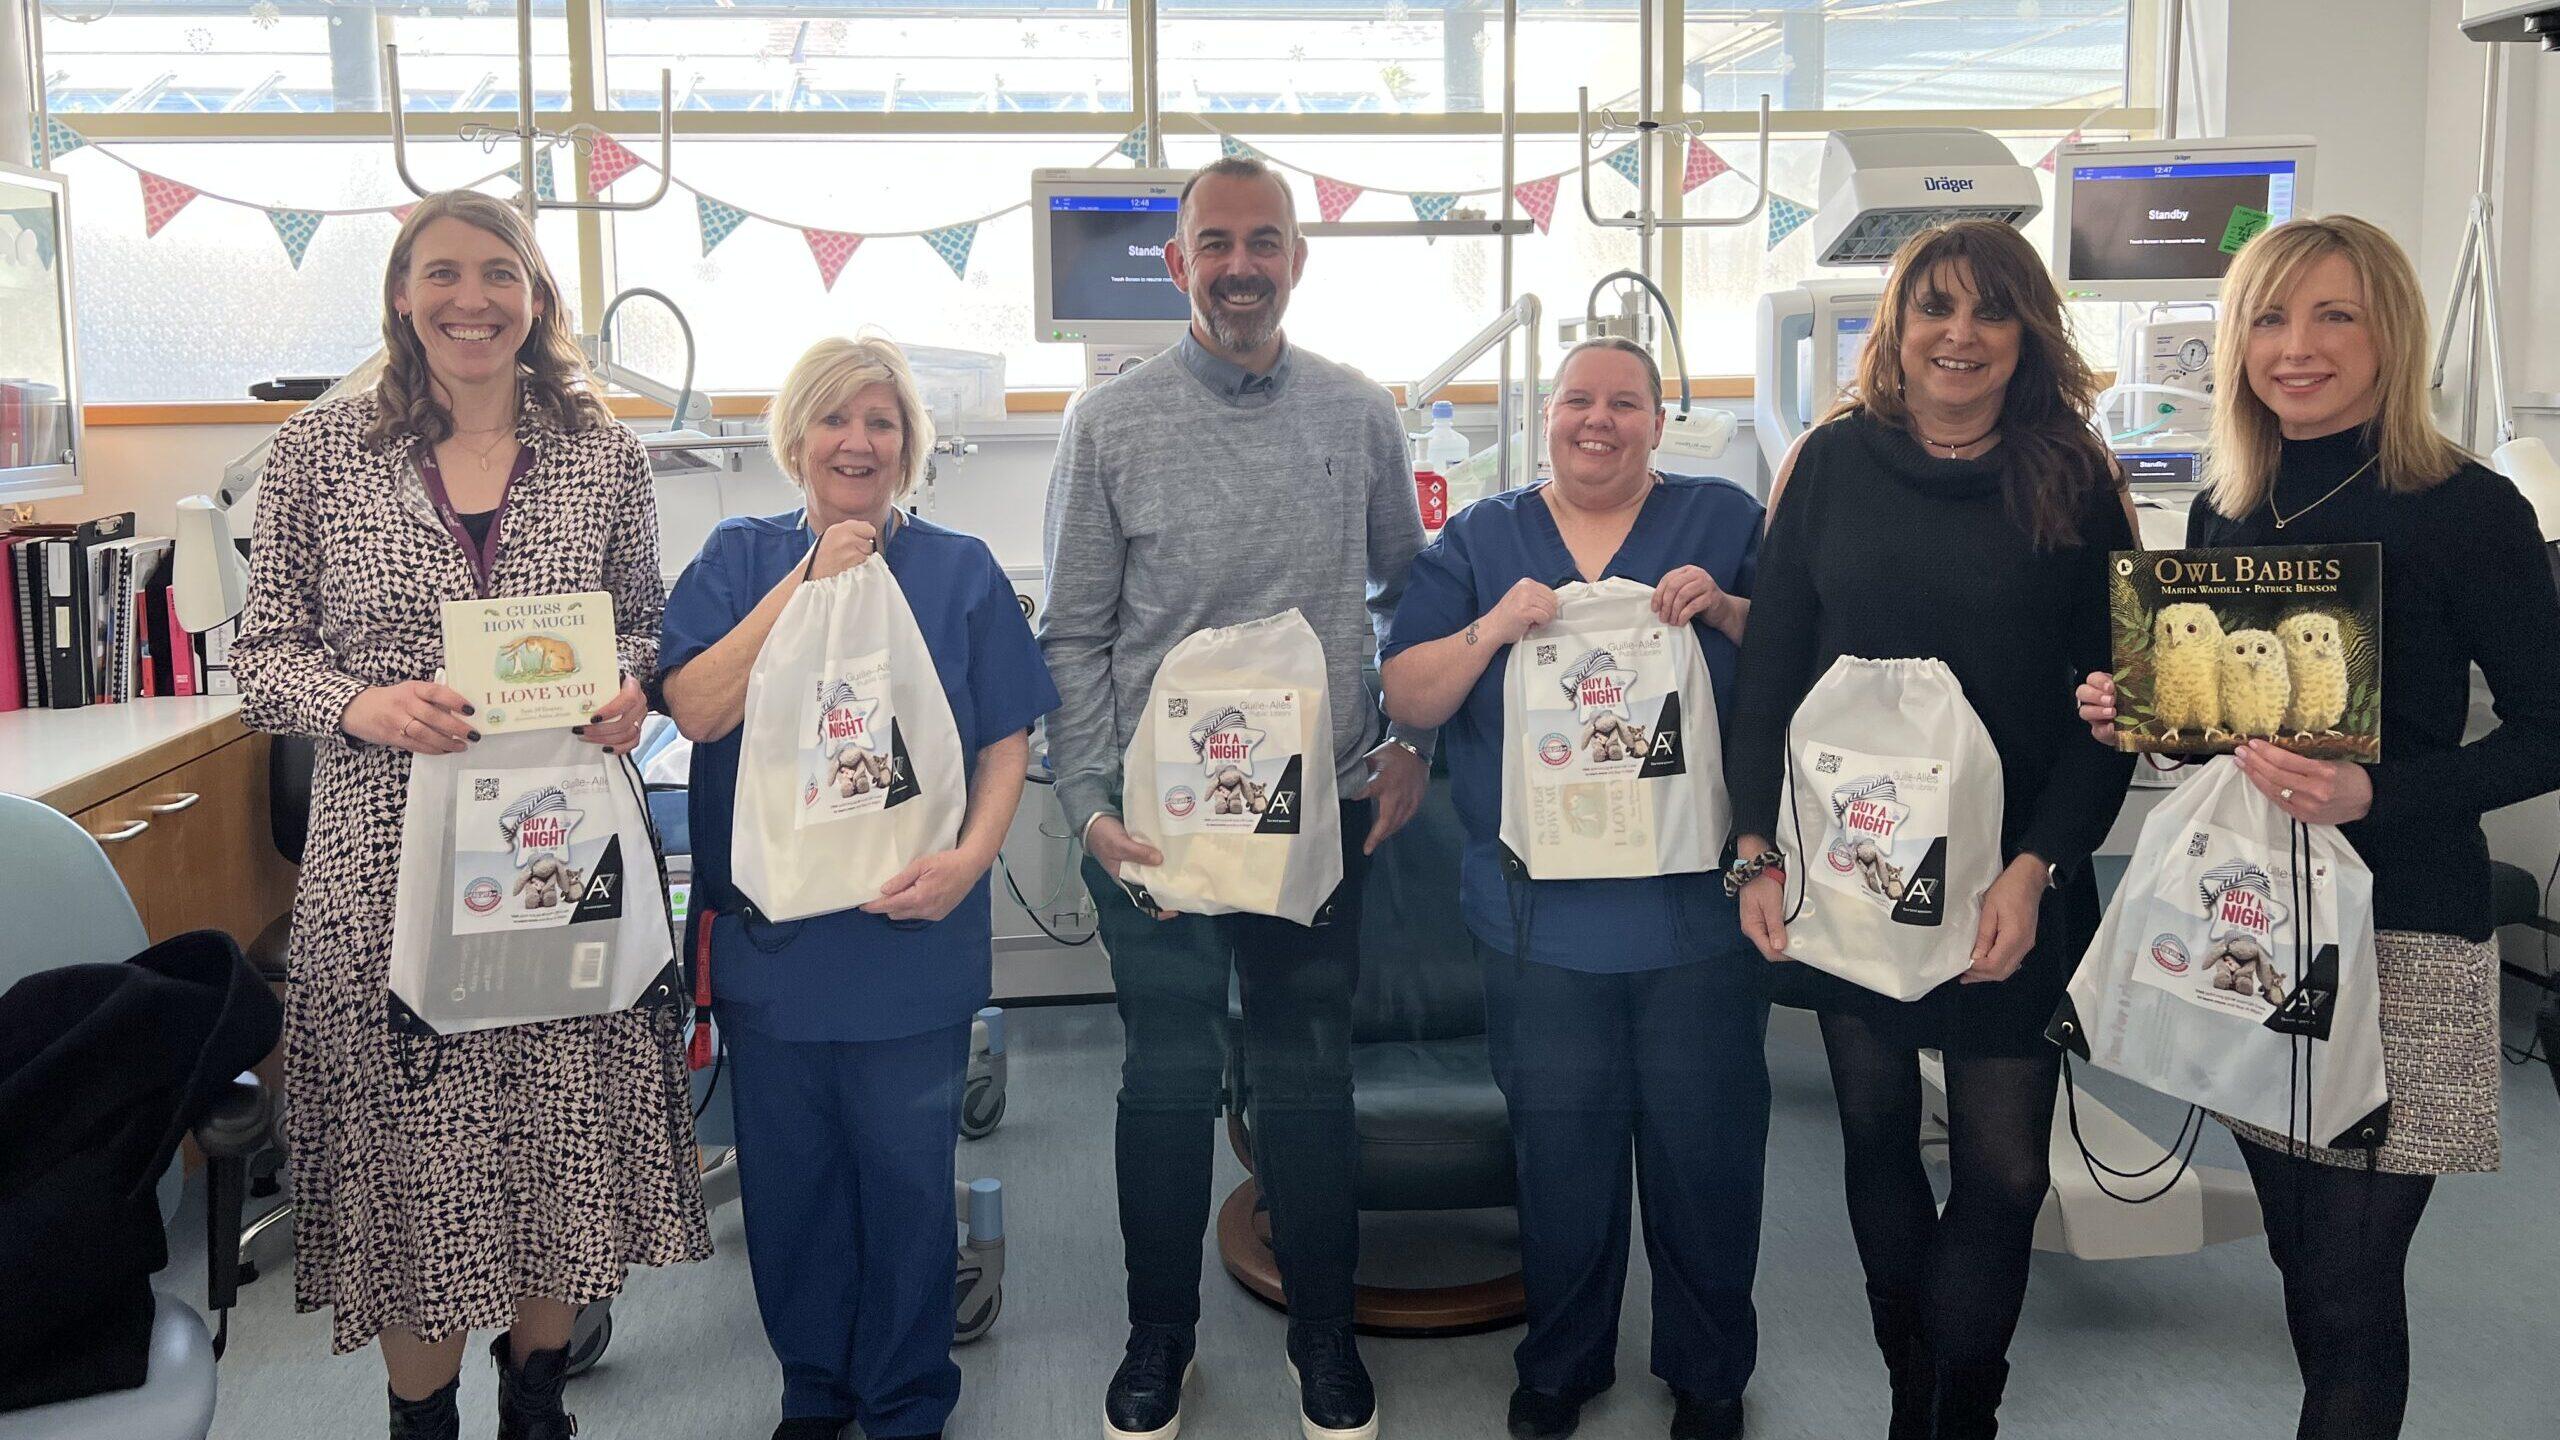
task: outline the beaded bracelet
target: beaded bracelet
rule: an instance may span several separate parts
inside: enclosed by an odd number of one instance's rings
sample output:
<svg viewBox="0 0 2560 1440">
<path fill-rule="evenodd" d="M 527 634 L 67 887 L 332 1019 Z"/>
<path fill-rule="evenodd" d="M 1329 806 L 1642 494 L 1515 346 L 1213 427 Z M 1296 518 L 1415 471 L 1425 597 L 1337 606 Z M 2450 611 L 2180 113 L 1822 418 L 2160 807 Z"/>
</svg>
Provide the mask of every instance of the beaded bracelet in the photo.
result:
<svg viewBox="0 0 2560 1440">
<path fill-rule="evenodd" d="M 1738 896 L 1740 890 L 1765 872 L 1771 871 L 1784 872 L 1784 856 L 1778 851 L 1771 848 L 1747 860 L 1738 861 L 1727 869 L 1722 880 L 1724 891 L 1730 897 Z"/>
</svg>

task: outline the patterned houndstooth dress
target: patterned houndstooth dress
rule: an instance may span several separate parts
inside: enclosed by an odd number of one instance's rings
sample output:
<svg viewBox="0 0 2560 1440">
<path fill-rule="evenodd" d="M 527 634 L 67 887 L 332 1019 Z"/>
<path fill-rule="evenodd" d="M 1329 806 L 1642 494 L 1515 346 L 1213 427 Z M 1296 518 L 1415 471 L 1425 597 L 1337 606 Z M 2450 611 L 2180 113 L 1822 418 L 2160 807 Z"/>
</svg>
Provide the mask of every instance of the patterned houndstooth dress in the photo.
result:
<svg viewBox="0 0 2560 1440">
<path fill-rule="evenodd" d="M 412 462 L 413 440 L 374 452 L 362 440 L 376 405 L 370 393 L 306 409 L 280 429 L 259 496 L 250 596 L 233 656 L 248 722 L 264 730 L 320 736 L 306 852 L 295 903 L 287 1012 L 286 1127 L 296 1204 L 296 1297 L 300 1309 L 334 1308 L 334 1349 L 356 1350 L 389 1326 L 430 1338 L 508 1324 L 519 1295 L 586 1303 L 617 1292 L 627 1264 L 689 1262 L 710 1254 L 674 1014 L 634 1012 L 417 1041 L 395 1039 L 385 1023 L 389 935 L 411 756 L 350 739 L 337 729 L 346 705 L 367 686 L 434 677 L 442 662 L 438 604 L 475 595 L 471 566 L 432 508 Z M 654 668 L 663 598 L 650 471 L 635 440 L 610 423 L 570 434 L 528 408 L 517 438 L 536 458 L 511 488 L 501 525 L 493 591 L 524 595 L 603 589 L 613 595 L 623 668 L 645 680 Z"/>
</svg>

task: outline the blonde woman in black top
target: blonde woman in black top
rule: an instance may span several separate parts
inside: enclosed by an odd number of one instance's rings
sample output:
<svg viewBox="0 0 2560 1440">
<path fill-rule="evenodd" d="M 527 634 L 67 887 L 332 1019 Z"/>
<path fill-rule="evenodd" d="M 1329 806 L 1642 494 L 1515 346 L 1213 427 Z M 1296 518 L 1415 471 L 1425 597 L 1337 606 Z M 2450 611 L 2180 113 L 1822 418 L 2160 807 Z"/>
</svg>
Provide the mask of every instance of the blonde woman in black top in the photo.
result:
<svg viewBox="0 0 2560 1440">
<path fill-rule="evenodd" d="M 1762 553 L 1726 755 L 1741 857 L 1761 856 L 1778 837 L 1786 726 L 1815 680 L 1839 656 L 1943 660 L 1982 721 L 2003 769 L 2002 872 L 1986 893 L 1970 971 L 1905 1004 L 1799 964 L 1778 967 L 1777 998 L 1818 1010 L 1841 1117 L 1849 1213 L 1891 1382 L 1893 1440 L 1993 1436 L 2041 1202 L 2060 1061 L 2041 1032 L 2099 920 L 2097 893 L 2085 862 L 2120 808 L 2133 759 L 2094 744 L 2058 690 L 2108 656 L 2104 568 L 2107 551 L 2132 544 L 2131 517 L 2111 461 L 2086 422 L 2096 383 L 2066 334 L 2058 294 L 2042 261 L 2010 226 L 1971 221 L 1915 236 L 1896 257 L 1853 395 L 1791 451 Z M 1919 1154 L 1921 1048 L 1944 1054 L 1950 1110 L 1951 1193 L 1941 1213 Z M 1785 881 L 1772 871 L 1742 887 L 1742 928 L 1770 960 L 1786 959 Z"/>
<path fill-rule="evenodd" d="M 2385 1440 L 2400 1433 L 2410 1374 L 2404 1279 L 2409 1246 L 2437 1176 L 2498 1166 L 2498 966 L 2482 813 L 2560 788 L 2560 603 L 2531 508 L 2515 488 L 2437 432 L 2427 411 L 2427 315 L 2409 259 L 2392 239 L 2363 220 L 2335 216 L 2270 228 L 2240 253 L 2224 282 L 2208 480 L 2189 517 L 2190 547 L 2378 542 L 2382 545 L 2381 762 L 2370 766 L 2300 758 L 2260 740 L 2237 755 L 2246 776 L 2298 821 L 2336 825 L 2372 870 L 2391 1128 L 2378 1153 L 2321 1149 L 2230 1121 L 2257 1187 L 2305 1385 L 2300 1440 Z M 2092 672 L 2078 691 L 2081 715 L 2112 744 L 2115 694 L 2109 675 Z M 2474 663 L 2488 682 L 2501 725 L 2469 745 L 2463 742 Z"/>
</svg>

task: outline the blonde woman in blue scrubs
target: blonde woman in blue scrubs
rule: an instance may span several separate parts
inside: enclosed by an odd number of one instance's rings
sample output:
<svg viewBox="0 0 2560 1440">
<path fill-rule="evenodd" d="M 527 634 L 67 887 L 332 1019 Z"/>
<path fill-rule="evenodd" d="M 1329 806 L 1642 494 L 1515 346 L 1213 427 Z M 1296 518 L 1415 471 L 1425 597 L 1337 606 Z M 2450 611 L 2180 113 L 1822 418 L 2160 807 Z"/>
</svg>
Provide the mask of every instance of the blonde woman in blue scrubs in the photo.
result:
<svg viewBox="0 0 2560 1440">
<path fill-rule="evenodd" d="M 913 517 L 895 506 L 923 473 L 933 430 L 903 355 L 888 341 L 833 339 L 814 345 L 794 366 L 772 405 L 772 448 L 783 471 L 804 489 L 806 508 L 774 517 L 727 519 L 713 531 L 668 598 L 661 651 L 665 706 L 695 746 L 690 792 L 697 909 L 708 909 L 710 991 L 730 1056 L 745 1226 L 760 1312 L 785 1378 L 778 1440 L 834 1440 L 855 1422 L 870 1440 L 939 1437 L 959 1394 L 960 1372 L 949 1356 L 956 1308 L 952 1182 L 971 1019 L 991 994 L 989 873 L 1026 781 L 1029 727 L 1059 701 L 1008 580 L 982 541 Z M 796 588 L 877 559 L 898 581 L 933 658 L 973 771 L 958 844 L 914 863 L 871 905 L 789 923 L 765 922 L 731 886 L 730 841 L 747 681 L 757 654 Z"/>
</svg>

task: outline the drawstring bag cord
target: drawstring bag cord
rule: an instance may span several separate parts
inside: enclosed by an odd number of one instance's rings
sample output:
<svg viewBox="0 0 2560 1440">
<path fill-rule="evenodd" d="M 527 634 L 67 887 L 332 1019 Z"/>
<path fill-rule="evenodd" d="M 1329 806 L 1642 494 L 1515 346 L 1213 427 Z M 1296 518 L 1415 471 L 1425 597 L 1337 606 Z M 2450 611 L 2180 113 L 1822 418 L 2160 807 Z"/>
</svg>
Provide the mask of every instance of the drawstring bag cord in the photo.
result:
<svg viewBox="0 0 2560 1440">
<path fill-rule="evenodd" d="M 1795 841 L 1796 899 L 1782 918 L 1782 923 L 1791 925 L 1798 919 L 1809 896 L 1811 858 L 1804 848 L 1800 811 L 1796 802 L 1795 760 L 1792 739 L 1792 718 L 1782 732 L 1782 804 Z M 1783 898 L 1790 876 L 1786 869 L 1780 871 Z"/>
<path fill-rule="evenodd" d="M 2103 1193 L 2125 1204 L 2148 1204 L 2168 1194 L 2187 1173 L 2203 1129 L 2203 1108 L 2191 1105 L 2177 1135 L 2158 1160 L 2138 1170 L 2120 1170 L 2097 1158 L 2083 1136 L 2076 1100 L 2076 1089 L 2070 1052 L 2065 1050 L 2062 1057 L 2065 1102 L 2069 1131 L 2094 1184 Z M 2129 1181 L 2145 1179 L 2175 1159 L 2176 1168 L 2166 1181 L 2150 1194 L 2136 1196 L 2119 1193 L 2110 1187 L 2103 1175 Z"/>
</svg>

